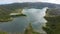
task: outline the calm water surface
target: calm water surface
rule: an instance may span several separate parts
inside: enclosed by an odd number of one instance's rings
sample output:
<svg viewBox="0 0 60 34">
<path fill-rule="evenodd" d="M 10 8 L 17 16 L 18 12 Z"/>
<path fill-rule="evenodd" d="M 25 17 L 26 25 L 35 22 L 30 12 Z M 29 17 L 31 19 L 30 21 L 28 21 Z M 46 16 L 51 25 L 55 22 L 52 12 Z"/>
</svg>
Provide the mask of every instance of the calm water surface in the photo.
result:
<svg viewBox="0 0 60 34">
<path fill-rule="evenodd" d="M 24 16 L 16 17 L 12 20 L 14 21 L 6 22 L 2 22 L 4 23 L 0 24 L 0 30 L 11 32 L 24 32 L 24 29 L 29 25 L 27 24 L 32 23 L 32 25 L 34 29 L 35 30 L 39 32 L 45 32 L 42 30 L 42 26 L 44 26 L 46 22 L 47 21 L 43 18 L 45 15 L 46 8 L 40 9 L 36 9 L 33 8 L 29 9 L 25 9 L 24 8 L 23 13 L 28 16 Z M 0 21 L 0 23 L 1 23 L 1 22 Z"/>
</svg>

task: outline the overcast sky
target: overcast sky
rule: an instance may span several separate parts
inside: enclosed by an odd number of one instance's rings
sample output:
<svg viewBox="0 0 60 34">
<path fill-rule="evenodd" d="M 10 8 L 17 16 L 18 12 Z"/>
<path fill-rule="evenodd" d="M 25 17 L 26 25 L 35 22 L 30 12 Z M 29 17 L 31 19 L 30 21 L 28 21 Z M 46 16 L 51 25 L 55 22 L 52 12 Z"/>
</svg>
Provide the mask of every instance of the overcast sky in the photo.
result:
<svg viewBox="0 0 60 34">
<path fill-rule="evenodd" d="M 46 2 L 53 3 L 60 4 L 60 0 L 0 0 L 0 4 L 5 4 L 17 2 Z"/>
</svg>

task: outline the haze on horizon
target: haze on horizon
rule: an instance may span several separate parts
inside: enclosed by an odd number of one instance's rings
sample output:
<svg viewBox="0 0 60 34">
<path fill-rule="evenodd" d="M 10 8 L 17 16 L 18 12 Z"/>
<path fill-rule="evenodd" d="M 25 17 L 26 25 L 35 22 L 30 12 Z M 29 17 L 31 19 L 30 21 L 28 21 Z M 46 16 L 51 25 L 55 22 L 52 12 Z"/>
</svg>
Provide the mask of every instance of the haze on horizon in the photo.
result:
<svg viewBox="0 0 60 34">
<path fill-rule="evenodd" d="M 60 4 L 60 0 L 0 0 L 0 4 L 5 4 L 14 3 L 18 3 L 29 2 L 46 2 L 51 3 Z"/>
</svg>

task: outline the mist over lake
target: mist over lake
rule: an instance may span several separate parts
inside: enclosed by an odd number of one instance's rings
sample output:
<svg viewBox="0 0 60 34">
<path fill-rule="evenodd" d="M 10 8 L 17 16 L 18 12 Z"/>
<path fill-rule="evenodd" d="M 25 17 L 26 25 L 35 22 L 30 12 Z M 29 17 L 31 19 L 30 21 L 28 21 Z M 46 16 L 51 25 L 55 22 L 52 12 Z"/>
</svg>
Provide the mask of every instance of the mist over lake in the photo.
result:
<svg viewBox="0 0 60 34">
<path fill-rule="evenodd" d="M 0 25 L 0 29 L 4 30 L 2 31 L 13 32 L 24 32 L 24 30 L 27 26 L 28 28 L 29 23 L 32 23 L 32 25 L 35 31 L 36 30 L 38 32 L 44 33 L 43 29 L 41 28 L 45 25 L 46 21 L 43 17 L 45 16 L 45 12 L 47 8 L 45 7 L 46 8 L 38 9 L 33 8 L 27 9 L 28 8 L 23 9 L 23 14 L 28 15 L 26 16 L 22 16 L 13 18 L 13 20 L 9 22 L 4 22 L 1 24 Z M 0 21 L 0 23 L 1 23 L 1 22 Z"/>
</svg>

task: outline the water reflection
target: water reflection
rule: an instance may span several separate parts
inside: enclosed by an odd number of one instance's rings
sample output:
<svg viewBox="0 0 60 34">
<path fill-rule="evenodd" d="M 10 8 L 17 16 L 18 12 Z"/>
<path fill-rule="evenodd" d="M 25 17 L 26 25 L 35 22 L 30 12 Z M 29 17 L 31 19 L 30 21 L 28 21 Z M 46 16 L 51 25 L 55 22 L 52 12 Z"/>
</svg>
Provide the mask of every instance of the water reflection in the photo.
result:
<svg viewBox="0 0 60 34">
<path fill-rule="evenodd" d="M 23 32 L 25 27 L 27 27 L 30 22 L 31 22 L 34 29 L 35 30 L 39 32 L 45 32 L 42 30 L 42 26 L 45 24 L 46 20 L 43 18 L 45 15 L 46 8 L 40 9 L 36 9 L 32 8 L 30 9 L 25 9 L 24 8 L 23 13 L 27 15 L 27 17 L 22 16 L 14 18 L 14 20 L 10 22 L 5 23 L 5 22 L 1 24 L 0 23 L 0 28 L 5 31 L 12 32 Z"/>
</svg>

